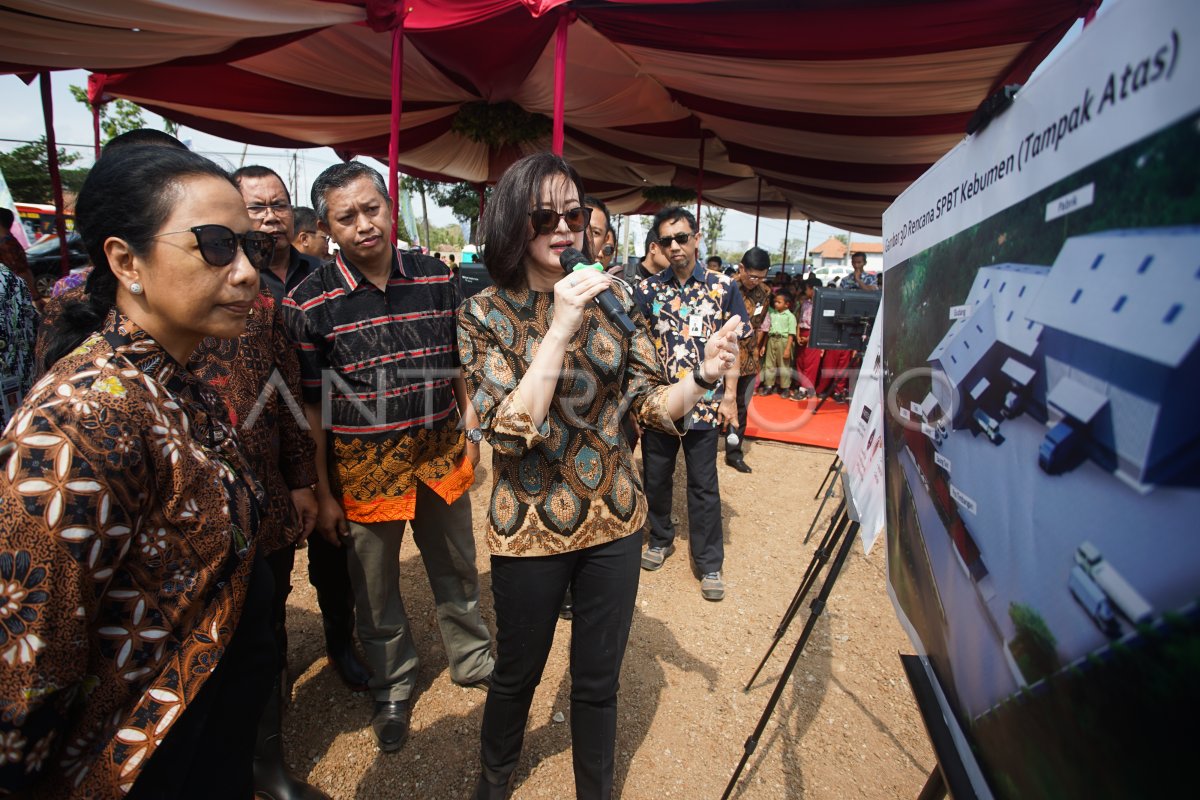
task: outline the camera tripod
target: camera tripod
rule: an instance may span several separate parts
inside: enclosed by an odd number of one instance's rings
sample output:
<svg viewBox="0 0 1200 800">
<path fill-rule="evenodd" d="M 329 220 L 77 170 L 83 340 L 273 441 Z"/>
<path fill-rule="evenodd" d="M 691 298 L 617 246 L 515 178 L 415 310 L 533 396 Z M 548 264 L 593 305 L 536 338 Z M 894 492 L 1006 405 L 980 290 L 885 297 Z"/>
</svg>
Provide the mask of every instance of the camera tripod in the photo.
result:
<svg viewBox="0 0 1200 800">
<path fill-rule="evenodd" d="M 850 521 L 843 499 L 811 561 L 799 588 L 777 630 L 775 638 L 759 666 L 745 688 L 747 692 L 797 612 L 804 598 L 814 585 L 822 567 L 836 547 L 836 553 L 815 600 L 811 603 L 811 613 L 755 729 L 745 743 L 744 752 L 722 796 L 722 800 L 728 800 L 750 757 L 754 752 L 771 716 L 826 605 L 829 596 L 859 531 L 859 523 Z"/>
</svg>

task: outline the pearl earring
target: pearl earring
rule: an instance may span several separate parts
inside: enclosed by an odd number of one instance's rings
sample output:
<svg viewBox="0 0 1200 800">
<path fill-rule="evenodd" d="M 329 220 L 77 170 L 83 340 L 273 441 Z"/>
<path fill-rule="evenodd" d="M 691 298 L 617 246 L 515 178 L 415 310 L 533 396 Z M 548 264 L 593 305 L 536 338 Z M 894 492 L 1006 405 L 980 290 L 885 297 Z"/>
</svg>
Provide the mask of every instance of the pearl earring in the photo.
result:
<svg viewBox="0 0 1200 800">
<path fill-rule="evenodd" d="M 135 295 L 139 295 L 143 293 L 143 288 L 139 282 L 134 282 L 130 284 L 129 289 L 130 292 Z"/>
</svg>

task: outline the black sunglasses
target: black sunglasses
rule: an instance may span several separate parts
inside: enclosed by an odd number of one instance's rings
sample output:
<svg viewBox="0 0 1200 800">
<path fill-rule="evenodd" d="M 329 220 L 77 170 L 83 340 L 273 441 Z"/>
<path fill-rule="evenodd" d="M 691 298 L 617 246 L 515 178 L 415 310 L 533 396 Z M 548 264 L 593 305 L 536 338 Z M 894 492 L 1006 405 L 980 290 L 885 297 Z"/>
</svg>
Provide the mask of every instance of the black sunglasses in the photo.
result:
<svg viewBox="0 0 1200 800">
<path fill-rule="evenodd" d="M 243 234 L 236 234 L 228 227 L 217 224 L 206 224 L 179 231 L 156 234 L 155 237 L 172 234 L 190 232 L 195 235 L 201 256 L 206 263 L 216 267 L 226 267 L 234 261 L 239 244 L 252 266 L 261 270 L 270 264 L 274 248 L 274 240 L 271 235 L 261 231 L 249 231 Z"/>
<path fill-rule="evenodd" d="M 561 214 L 553 209 L 541 208 L 529 212 L 530 220 L 536 235 L 547 235 L 552 233 L 557 229 L 560 219 L 565 219 L 570 231 L 578 233 L 584 231 L 588 224 L 592 210 L 590 207 L 580 206 L 566 211 Z"/>
<path fill-rule="evenodd" d="M 660 248 L 664 249 L 669 249 L 673 241 L 681 246 L 686 244 L 693 234 L 685 232 L 681 232 L 673 235 L 659 237 L 656 241 Z"/>
</svg>

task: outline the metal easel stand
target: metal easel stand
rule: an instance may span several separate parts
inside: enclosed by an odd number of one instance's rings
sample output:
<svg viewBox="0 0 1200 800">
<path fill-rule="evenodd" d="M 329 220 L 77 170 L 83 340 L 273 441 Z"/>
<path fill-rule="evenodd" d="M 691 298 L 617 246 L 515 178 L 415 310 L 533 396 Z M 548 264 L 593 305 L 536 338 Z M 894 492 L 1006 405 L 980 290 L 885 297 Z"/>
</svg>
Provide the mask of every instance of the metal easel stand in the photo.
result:
<svg viewBox="0 0 1200 800">
<path fill-rule="evenodd" d="M 758 743 L 774 710 L 778 703 L 808 640 L 825 608 L 829 596 L 859 531 L 859 522 L 850 522 L 833 562 L 817 596 L 811 606 L 812 611 L 766 707 L 754 731 L 745 743 L 743 755 L 722 796 L 722 800 L 728 800 L 751 755 L 755 752 Z M 844 520 L 848 521 L 848 516 L 844 510 L 837 520 L 840 525 Z"/>
</svg>

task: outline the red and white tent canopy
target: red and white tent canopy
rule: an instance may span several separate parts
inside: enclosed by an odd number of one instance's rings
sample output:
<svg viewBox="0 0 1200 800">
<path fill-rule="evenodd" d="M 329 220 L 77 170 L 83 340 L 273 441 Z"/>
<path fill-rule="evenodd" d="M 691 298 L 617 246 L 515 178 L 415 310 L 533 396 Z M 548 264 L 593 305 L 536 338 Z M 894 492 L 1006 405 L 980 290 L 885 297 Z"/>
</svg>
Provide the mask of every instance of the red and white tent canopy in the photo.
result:
<svg viewBox="0 0 1200 800">
<path fill-rule="evenodd" d="M 222 0 L 4 0 L 0 16 L 0 69 L 15 71 L 82 67 L 98 72 L 93 96 L 125 97 L 195 129 L 254 144 L 290 147 L 328 145 L 343 153 L 388 157 L 395 88 L 402 98 L 395 160 L 404 172 L 442 179 L 493 182 L 518 155 L 550 147 L 551 135 L 493 147 L 454 126 L 464 104 L 513 102 L 529 112 L 554 117 L 556 52 L 562 52 L 563 154 L 582 172 L 586 187 L 619 211 L 645 209 L 644 188 L 669 186 L 701 191 L 705 202 L 776 217 L 786 212 L 865 232 L 879 232 L 881 213 L 897 194 L 963 137 L 967 120 L 983 100 L 1006 83 L 1021 83 L 1095 0 L 710 0 L 703 2 L 628 0 Z M 394 50 L 401 52 L 395 86 L 392 67 Z"/>
</svg>

